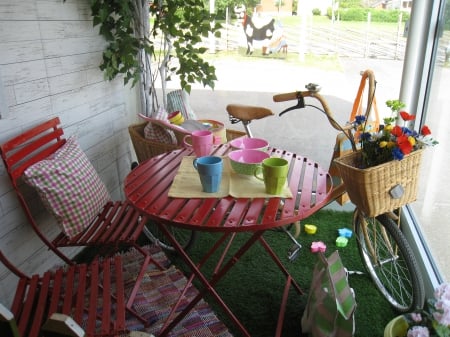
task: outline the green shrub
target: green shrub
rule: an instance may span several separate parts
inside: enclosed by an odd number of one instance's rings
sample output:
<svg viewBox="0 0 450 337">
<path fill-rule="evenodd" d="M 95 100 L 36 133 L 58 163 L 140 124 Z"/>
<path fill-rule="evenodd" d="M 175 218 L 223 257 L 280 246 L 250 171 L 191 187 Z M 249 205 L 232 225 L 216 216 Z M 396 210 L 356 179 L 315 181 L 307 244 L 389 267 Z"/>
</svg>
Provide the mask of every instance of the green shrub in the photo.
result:
<svg viewBox="0 0 450 337">
<path fill-rule="evenodd" d="M 315 8 L 312 10 L 312 14 L 315 16 L 320 16 L 321 14 L 321 10 L 319 8 Z"/>
<path fill-rule="evenodd" d="M 370 12 L 372 22 L 397 22 L 401 11 L 397 10 L 369 9 L 371 8 L 342 8 L 338 10 L 339 19 L 343 21 L 366 21 L 368 17 L 368 13 Z M 402 19 L 403 22 L 407 21 L 410 15 L 406 12 L 403 12 Z M 328 16 L 331 17 L 331 8 L 328 11 Z"/>
</svg>

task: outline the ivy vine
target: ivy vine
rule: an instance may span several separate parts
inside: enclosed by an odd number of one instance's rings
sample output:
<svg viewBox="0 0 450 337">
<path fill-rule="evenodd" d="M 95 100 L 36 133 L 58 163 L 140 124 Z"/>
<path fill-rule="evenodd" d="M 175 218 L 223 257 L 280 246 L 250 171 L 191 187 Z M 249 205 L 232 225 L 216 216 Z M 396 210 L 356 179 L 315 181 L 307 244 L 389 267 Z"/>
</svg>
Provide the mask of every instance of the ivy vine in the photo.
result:
<svg viewBox="0 0 450 337">
<path fill-rule="evenodd" d="M 108 43 L 106 48 L 103 52 L 103 58 L 100 68 L 104 73 L 106 78 L 112 80 L 122 73 L 125 85 L 130 81 L 133 86 L 141 80 L 151 77 L 150 91 L 154 86 L 154 80 L 159 71 L 163 82 L 171 78 L 166 74 L 173 73 L 179 75 L 181 88 L 190 93 L 192 84 L 196 82 L 213 88 L 216 80 L 215 67 L 211 65 L 200 56 L 208 50 L 202 44 L 202 39 L 212 33 L 216 37 L 220 36 L 220 24 L 214 22 L 214 18 L 204 6 L 203 0 L 157 0 L 148 2 L 144 0 L 91 0 L 91 8 L 94 26 L 99 26 L 99 33 L 105 38 Z M 151 67 L 156 61 L 159 67 Z M 177 62 L 168 62 L 174 58 Z M 150 75 L 144 74 L 150 70 Z"/>
</svg>

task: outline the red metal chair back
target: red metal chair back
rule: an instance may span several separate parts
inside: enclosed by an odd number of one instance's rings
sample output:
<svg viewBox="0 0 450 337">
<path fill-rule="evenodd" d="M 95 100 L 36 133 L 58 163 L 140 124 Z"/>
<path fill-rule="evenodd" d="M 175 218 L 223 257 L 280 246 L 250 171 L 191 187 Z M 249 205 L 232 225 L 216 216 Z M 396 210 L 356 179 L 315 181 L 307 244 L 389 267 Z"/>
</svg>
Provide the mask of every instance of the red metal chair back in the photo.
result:
<svg viewBox="0 0 450 337">
<path fill-rule="evenodd" d="M 60 119 L 56 117 L 39 125 L 0 145 L 0 152 L 6 168 L 14 187 L 17 188 L 17 182 L 27 168 L 39 161 L 44 159 L 53 153 L 65 143 L 65 139 L 62 138 L 63 134 L 63 130 L 59 127 Z"/>
<path fill-rule="evenodd" d="M 65 144 L 66 140 L 63 138 L 63 131 L 61 127 L 59 118 L 57 117 L 36 126 L 0 145 L 0 154 L 15 191 L 29 222 L 41 240 L 62 259 L 68 264 L 73 262 L 61 252 L 40 230 L 34 218 L 20 187 L 20 181 L 23 174 L 26 169 L 37 162 L 44 159 L 53 153 L 58 149 Z"/>
</svg>

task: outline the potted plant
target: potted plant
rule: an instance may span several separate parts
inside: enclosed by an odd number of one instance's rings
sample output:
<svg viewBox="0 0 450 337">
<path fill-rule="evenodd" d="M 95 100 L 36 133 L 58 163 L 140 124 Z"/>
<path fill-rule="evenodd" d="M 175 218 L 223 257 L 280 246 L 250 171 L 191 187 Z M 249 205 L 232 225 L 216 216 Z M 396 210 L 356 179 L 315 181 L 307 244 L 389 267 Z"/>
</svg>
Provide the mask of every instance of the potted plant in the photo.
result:
<svg viewBox="0 0 450 337">
<path fill-rule="evenodd" d="M 107 41 L 100 67 L 104 72 L 106 78 L 111 80 L 118 76 L 123 75 L 125 85 L 130 82 L 133 86 L 140 82 L 142 110 L 145 115 L 150 116 L 161 106 L 166 107 L 166 81 L 170 79 L 170 74 L 174 73 L 179 76 L 181 88 L 189 93 L 191 89 L 191 84 L 198 82 L 213 89 L 216 78 L 215 68 L 201 58 L 201 54 L 206 52 L 207 48 L 202 45 L 202 38 L 213 35 L 218 36 L 220 24 L 214 22 L 214 16 L 206 9 L 202 0 L 117 0 L 113 1 L 105 0 L 91 0 L 91 7 L 94 26 L 99 26 L 99 32 Z M 159 102 L 156 92 L 156 82 L 161 81 L 163 103 Z"/>
<path fill-rule="evenodd" d="M 423 126 L 419 133 L 407 125 L 416 117 L 401 109 L 406 105 L 398 100 L 390 100 L 385 103 L 391 110 L 391 116 L 384 119 L 384 125 L 380 126 L 380 131 L 366 131 L 367 118 L 360 114 L 352 123 L 354 132 L 346 132 L 353 146 L 356 150 L 355 138 L 359 141 L 359 150 L 347 156 L 334 160 L 344 181 L 351 201 L 368 216 L 375 216 L 395 209 L 416 199 L 417 187 L 417 179 L 421 160 L 422 150 L 426 147 L 439 143 L 431 136 L 431 132 L 427 126 Z"/>
<path fill-rule="evenodd" d="M 385 329 L 384 337 L 450 337 L 450 283 L 443 283 L 435 289 L 434 298 L 428 300 L 428 310 L 419 310 L 415 312 L 398 316 L 388 323 Z"/>
</svg>

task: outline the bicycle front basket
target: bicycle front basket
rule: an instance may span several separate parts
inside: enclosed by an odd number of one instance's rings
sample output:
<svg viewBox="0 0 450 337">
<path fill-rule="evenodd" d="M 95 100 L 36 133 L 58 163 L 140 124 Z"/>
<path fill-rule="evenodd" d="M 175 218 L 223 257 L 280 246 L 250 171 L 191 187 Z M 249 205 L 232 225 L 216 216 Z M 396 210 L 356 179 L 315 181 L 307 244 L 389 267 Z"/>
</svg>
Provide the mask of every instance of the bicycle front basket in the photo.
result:
<svg viewBox="0 0 450 337">
<path fill-rule="evenodd" d="M 364 169 L 358 168 L 361 158 L 361 152 L 357 151 L 341 158 L 336 158 L 334 161 L 344 182 L 351 201 L 368 216 L 375 216 L 395 209 L 416 200 L 418 183 L 419 170 L 423 150 L 417 150 L 406 156 L 401 160 L 395 160 L 372 167 Z"/>
</svg>

